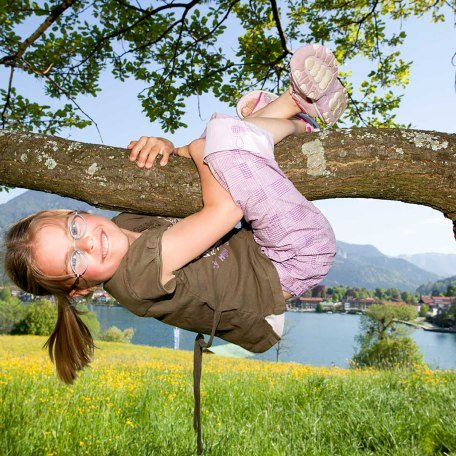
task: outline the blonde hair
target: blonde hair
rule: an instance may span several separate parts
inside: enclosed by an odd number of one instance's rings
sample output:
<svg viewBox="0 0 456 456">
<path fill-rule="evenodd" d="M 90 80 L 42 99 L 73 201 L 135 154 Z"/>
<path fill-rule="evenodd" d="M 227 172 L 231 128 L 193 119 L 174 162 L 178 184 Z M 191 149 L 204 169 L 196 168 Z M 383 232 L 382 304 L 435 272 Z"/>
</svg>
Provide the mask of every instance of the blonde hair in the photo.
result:
<svg viewBox="0 0 456 456">
<path fill-rule="evenodd" d="M 55 223 L 57 218 L 67 217 L 72 211 L 66 210 L 49 210 L 39 212 L 23 218 L 10 227 L 5 235 L 5 245 L 4 264 L 6 273 L 15 284 L 25 291 L 35 295 L 53 295 L 57 298 L 58 308 L 58 317 L 55 329 L 43 347 L 48 348 L 50 359 L 56 366 L 58 376 L 64 383 L 72 383 L 77 377 L 77 372 L 89 364 L 93 355 L 94 346 L 93 339 L 88 328 L 82 321 L 80 316 L 83 312 L 76 309 L 69 294 L 71 287 L 68 283 L 73 276 L 69 275 L 50 277 L 44 275 L 37 266 L 34 256 L 34 239 L 37 232 L 42 226 L 44 222 Z"/>
</svg>

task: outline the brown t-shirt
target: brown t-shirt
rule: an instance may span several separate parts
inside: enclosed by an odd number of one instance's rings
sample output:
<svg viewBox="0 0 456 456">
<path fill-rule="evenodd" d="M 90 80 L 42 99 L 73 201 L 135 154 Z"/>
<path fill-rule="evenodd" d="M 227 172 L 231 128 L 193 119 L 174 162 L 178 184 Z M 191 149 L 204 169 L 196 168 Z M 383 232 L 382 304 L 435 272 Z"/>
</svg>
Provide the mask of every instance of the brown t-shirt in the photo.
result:
<svg viewBox="0 0 456 456">
<path fill-rule="evenodd" d="M 264 318 L 271 314 L 282 314 L 285 310 L 284 300 L 277 272 L 270 260 L 263 254 L 253 238 L 251 231 L 245 228 L 230 233 L 218 244 L 201 256 L 175 272 L 175 278 L 164 285 L 161 284 L 161 239 L 163 232 L 173 223 L 171 219 L 130 214 L 122 214 L 112 219 L 119 227 L 143 233 L 132 244 L 113 277 L 104 284 L 104 288 L 124 307 L 139 316 L 152 317 L 174 326 L 210 335 L 213 325 L 217 324 L 215 335 L 253 352 L 263 352 L 280 340 Z M 214 324 L 214 313 L 220 316 Z"/>
</svg>

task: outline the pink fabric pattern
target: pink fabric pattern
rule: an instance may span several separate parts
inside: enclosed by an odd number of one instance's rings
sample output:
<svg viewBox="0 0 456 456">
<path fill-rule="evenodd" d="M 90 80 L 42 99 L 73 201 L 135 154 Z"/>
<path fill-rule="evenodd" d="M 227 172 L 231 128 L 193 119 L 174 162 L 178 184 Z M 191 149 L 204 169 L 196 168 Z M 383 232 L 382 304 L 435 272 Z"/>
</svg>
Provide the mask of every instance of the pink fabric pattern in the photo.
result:
<svg viewBox="0 0 456 456">
<path fill-rule="evenodd" d="M 270 133 L 248 122 L 222 115 L 216 114 L 208 123 L 206 132 L 205 161 L 220 184 L 229 191 L 235 201 L 243 211 L 245 220 L 252 226 L 255 241 L 261 246 L 262 252 L 270 258 L 277 270 L 283 289 L 295 295 L 299 295 L 316 285 L 326 276 L 333 262 L 336 250 L 334 233 L 328 221 L 318 209 L 302 195 L 298 191 L 280 169 L 274 158 L 274 148 L 273 139 Z"/>
</svg>

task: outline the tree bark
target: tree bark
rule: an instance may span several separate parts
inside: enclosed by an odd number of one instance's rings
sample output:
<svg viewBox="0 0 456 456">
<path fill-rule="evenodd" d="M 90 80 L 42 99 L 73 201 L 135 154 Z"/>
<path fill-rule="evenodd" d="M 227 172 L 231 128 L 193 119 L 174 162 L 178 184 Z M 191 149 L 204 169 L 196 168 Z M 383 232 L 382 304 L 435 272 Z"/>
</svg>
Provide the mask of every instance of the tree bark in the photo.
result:
<svg viewBox="0 0 456 456">
<path fill-rule="evenodd" d="M 456 166 L 456 135 L 452 134 L 400 129 L 356 128 L 308 134 L 288 138 L 276 146 L 276 159 L 286 175 L 309 200 L 346 197 L 357 197 L 395 200 L 429 206 L 440 211 L 453 222 L 456 236 L 456 189 L 454 178 Z M 146 171 L 129 162 L 127 149 L 76 142 L 49 136 L 0 130 L 0 181 L 3 185 L 21 187 L 45 191 L 82 200 L 96 206 L 116 210 L 181 217 L 191 214 L 201 208 L 201 196 L 198 176 L 193 161 L 178 157 L 171 157 L 169 164 Z"/>
</svg>

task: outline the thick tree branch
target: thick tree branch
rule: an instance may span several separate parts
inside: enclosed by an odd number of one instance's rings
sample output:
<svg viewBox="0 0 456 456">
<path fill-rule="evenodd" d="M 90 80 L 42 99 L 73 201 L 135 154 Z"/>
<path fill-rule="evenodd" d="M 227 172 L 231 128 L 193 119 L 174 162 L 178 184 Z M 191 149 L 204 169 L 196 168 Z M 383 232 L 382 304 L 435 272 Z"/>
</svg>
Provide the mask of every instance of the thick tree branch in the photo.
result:
<svg viewBox="0 0 456 456">
<path fill-rule="evenodd" d="M 456 224 L 456 187 L 454 179 L 456 164 L 456 135 L 441 133 L 400 129 L 355 128 L 310 134 L 286 139 L 276 147 L 276 157 L 283 170 L 301 192 L 310 200 L 318 199 L 355 197 L 395 200 L 429 206 L 442 212 Z M 197 173 L 192 161 L 175 156 L 166 167 L 156 167 L 149 171 L 144 171 L 128 161 L 128 151 L 124 149 L 80 143 L 49 136 L 0 130 L 0 184 L 46 191 L 86 201 L 91 204 L 106 208 L 172 216 L 185 216 L 201 208 L 200 186 Z"/>
</svg>

